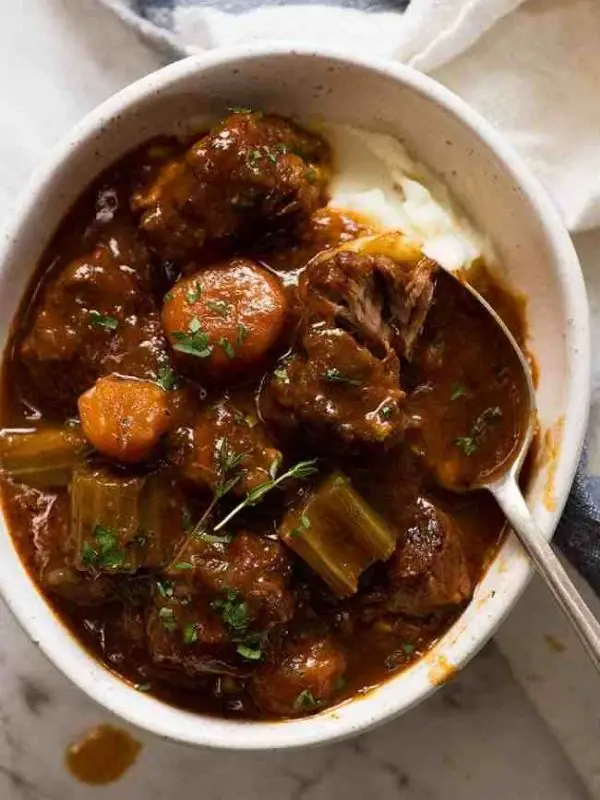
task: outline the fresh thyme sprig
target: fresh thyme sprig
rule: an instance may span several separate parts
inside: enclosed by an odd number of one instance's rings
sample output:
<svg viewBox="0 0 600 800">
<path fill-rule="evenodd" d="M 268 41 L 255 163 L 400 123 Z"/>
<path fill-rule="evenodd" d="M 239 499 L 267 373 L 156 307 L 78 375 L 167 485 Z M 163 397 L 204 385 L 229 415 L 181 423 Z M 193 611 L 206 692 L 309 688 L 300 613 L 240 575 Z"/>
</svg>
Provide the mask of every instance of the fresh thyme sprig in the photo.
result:
<svg viewBox="0 0 600 800">
<path fill-rule="evenodd" d="M 256 505 L 263 497 L 267 493 L 286 480 L 294 478 L 299 479 L 304 479 L 317 472 L 316 459 L 299 462 L 281 475 L 263 483 L 251 490 L 241 502 L 223 519 L 212 529 L 215 533 L 221 529 L 236 515 L 240 512 L 243 508 Z"/>
</svg>

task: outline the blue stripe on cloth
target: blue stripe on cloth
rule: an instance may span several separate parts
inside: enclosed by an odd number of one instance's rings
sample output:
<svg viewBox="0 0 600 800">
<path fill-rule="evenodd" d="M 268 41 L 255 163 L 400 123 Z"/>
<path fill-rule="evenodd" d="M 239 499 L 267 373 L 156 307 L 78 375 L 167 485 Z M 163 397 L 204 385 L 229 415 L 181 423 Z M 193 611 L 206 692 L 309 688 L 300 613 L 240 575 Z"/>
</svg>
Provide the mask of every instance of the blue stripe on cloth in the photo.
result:
<svg viewBox="0 0 600 800">
<path fill-rule="evenodd" d="M 213 7 L 231 13 L 240 13 L 266 6 L 301 5 L 327 5 L 340 6 L 371 11 L 403 11 L 408 4 L 409 0 L 135 0 L 130 3 L 133 11 L 157 25 L 172 28 L 172 13 L 175 7 L 193 6 L 202 7 Z"/>
<path fill-rule="evenodd" d="M 600 595 L 600 478 L 589 475 L 587 467 L 587 448 L 584 453 L 562 518 L 555 537 L 555 542 L 569 560 L 588 581 L 595 591 Z"/>
<path fill-rule="evenodd" d="M 176 0 L 135 0 L 132 4 L 132 10 L 136 13 L 160 27 L 172 29 L 172 16 L 173 10 L 176 4 Z"/>
</svg>

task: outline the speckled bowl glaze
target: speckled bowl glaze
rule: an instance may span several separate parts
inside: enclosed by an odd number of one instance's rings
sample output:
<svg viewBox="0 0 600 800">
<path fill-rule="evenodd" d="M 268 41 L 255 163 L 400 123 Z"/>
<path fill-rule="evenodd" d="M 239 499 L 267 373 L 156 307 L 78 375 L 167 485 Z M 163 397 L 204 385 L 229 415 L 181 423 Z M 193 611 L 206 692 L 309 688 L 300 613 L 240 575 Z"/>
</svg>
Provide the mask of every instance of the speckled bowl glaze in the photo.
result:
<svg viewBox="0 0 600 800">
<path fill-rule="evenodd" d="M 155 134 L 192 129 L 202 118 L 234 105 L 262 108 L 309 121 L 327 119 L 397 136 L 413 156 L 438 173 L 478 228 L 493 240 L 505 277 L 527 297 L 532 349 L 540 369 L 538 397 L 542 427 L 555 435 L 554 456 L 537 470 L 528 500 L 546 536 L 551 537 L 567 496 L 581 449 L 589 400 L 588 306 L 577 257 L 561 220 L 537 182 L 489 123 L 439 83 L 398 64 L 304 47 L 262 44 L 189 58 L 159 71 L 127 87 L 87 116 L 51 154 L 18 202 L 0 247 L 0 336 L 3 344 L 20 300 L 36 264 L 57 225 L 83 188 L 116 158 Z M 21 563 L 2 520 L 0 542 L 0 588 L 6 601 L 35 642 L 76 685 L 98 702 L 134 724 L 168 738 L 192 744 L 233 749 L 268 749 L 317 744 L 353 735 L 404 712 L 422 700 L 480 649 L 515 603 L 529 579 L 532 567 L 512 537 L 506 540 L 463 615 L 425 658 L 378 689 L 313 717 L 283 722 L 240 722 L 200 716 L 176 709 L 132 689 L 88 655 L 51 612 Z"/>
</svg>

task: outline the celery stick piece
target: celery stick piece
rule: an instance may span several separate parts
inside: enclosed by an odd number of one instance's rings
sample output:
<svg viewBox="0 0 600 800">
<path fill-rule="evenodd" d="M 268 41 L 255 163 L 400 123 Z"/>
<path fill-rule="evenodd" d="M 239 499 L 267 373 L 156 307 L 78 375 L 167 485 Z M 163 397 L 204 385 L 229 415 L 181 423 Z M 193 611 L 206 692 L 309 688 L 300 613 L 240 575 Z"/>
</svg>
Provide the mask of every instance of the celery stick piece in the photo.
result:
<svg viewBox="0 0 600 800">
<path fill-rule="evenodd" d="M 75 470 L 71 486 L 71 536 L 75 543 L 75 564 L 78 569 L 96 572 L 134 571 L 137 566 L 136 549 L 134 540 L 139 528 L 139 505 L 145 478 L 116 476 L 99 469 L 84 468 Z"/>
<path fill-rule="evenodd" d="M 171 542 L 180 538 L 182 527 L 179 514 L 176 510 L 174 515 L 170 500 L 171 495 L 169 481 L 162 475 L 157 473 L 148 476 L 140 499 L 139 514 L 139 525 L 135 540 L 138 548 L 141 552 L 139 562 L 140 566 L 149 567 L 162 567 L 167 563 L 171 555 Z"/>
<path fill-rule="evenodd" d="M 180 535 L 180 528 L 173 522 L 169 504 L 169 481 L 159 473 L 143 477 L 125 477 L 112 474 L 106 470 L 83 467 L 75 470 L 71 487 L 71 538 L 75 546 L 75 566 L 80 570 L 97 573 L 132 572 L 142 567 L 153 568 L 164 566 L 169 561 L 172 538 Z"/>
<path fill-rule="evenodd" d="M 23 431 L 7 429 L 0 431 L 0 467 L 8 472 L 18 481 L 36 488 L 48 488 L 68 485 L 74 468 L 91 449 L 87 443 L 80 428 L 63 427 L 50 427 Z"/>
<path fill-rule="evenodd" d="M 396 546 L 395 533 L 352 487 L 349 480 L 341 472 L 336 472 L 327 479 L 313 494 L 303 506 L 289 511 L 280 525 L 279 534 L 283 541 L 302 558 L 328 585 L 333 592 L 341 598 L 357 592 L 359 575 L 375 561 L 389 559 Z"/>
</svg>

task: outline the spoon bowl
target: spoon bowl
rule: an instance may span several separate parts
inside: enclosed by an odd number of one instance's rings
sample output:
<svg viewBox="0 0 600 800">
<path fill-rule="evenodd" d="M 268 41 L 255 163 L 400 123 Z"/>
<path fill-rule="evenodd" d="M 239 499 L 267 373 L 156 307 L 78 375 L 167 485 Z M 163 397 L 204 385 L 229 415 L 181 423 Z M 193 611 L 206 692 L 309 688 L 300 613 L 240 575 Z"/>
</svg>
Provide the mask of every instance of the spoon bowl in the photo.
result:
<svg viewBox="0 0 600 800">
<path fill-rule="evenodd" d="M 465 492 L 480 489 L 491 490 L 496 483 L 505 479 L 508 474 L 517 482 L 534 437 L 538 419 L 536 393 L 529 360 L 505 322 L 489 302 L 469 283 L 459 274 L 444 270 L 444 275 L 447 275 L 476 301 L 482 313 L 486 315 L 500 331 L 513 359 L 513 366 L 518 375 L 518 396 L 521 402 L 518 411 L 518 426 L 510 446 L 502 451 L 501 458 L 496 450 L 486 459 L 479 459 L 477 472 L 470 470 L 465 475 L 463 471 L 457 471 L 452 481 L 446 476 L 444 486 L 452 491 Z"/>
<path fill-rule="evenodd" d="M 507 326 L 491 305 L 467 282 L 452 273 L 444 271 L 444 275 L 450 275 L 455 283 L 477 301 L 482 314 L 488 315 L 505 337 L 505 343 L 512 348 L 515 357 L 514 361 L 520 368 L 520 396 L 524 399 L 520 428 L 511 449 L 495 462 L 478 462 L 479 473 L 475 475 L 468 465 L 469 453 L 464 450 L 458 461 L 459 469 L 445 470 L 443 477 L 444 488 L 460 492 L 484 489 L 490 492 L 497 501 L 513 531 L 574 628 L 595 666 L 600 672 L 600 624 L 594 616 L 569 577 L 553 549 L 546 539 L 527 506 L 519 485 L 519 476 L 533 439 L 537 422 L 537 409 L 535 388 L 528 360 Z M 467 464 L 466 469 L 460 469 L 461 464 Z"/>
</svg>

